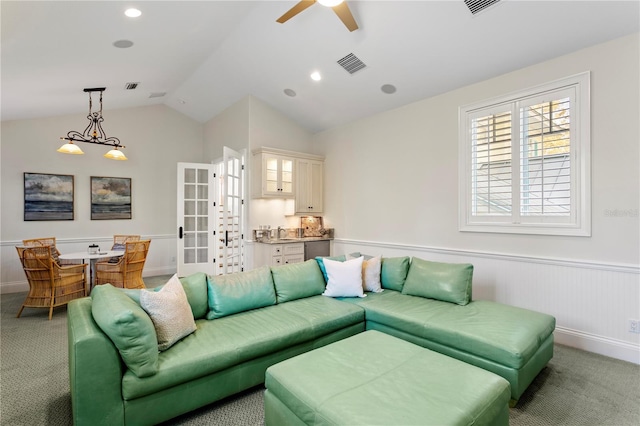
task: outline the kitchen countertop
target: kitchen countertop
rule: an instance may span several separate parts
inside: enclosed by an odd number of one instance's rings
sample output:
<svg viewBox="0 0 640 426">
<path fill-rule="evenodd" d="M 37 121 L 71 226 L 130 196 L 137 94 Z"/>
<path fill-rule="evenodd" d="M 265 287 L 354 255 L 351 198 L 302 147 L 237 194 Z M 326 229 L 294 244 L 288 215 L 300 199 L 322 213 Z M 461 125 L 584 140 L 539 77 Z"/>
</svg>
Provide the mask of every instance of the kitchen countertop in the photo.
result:
<svg viewBox="0 0 640 426">
<path fill-rule="evenodd" d="M 295 237 L 289 237 L 285 238 L 277 239 L 259 240 L 255 240 L 256 243 L 271 244 L 280 244 L 297 243 L 310 241 L 314 241 L 333 240 L 333 238 L 327 237 L 303 237 L 299 238 Z"/>
</svg>

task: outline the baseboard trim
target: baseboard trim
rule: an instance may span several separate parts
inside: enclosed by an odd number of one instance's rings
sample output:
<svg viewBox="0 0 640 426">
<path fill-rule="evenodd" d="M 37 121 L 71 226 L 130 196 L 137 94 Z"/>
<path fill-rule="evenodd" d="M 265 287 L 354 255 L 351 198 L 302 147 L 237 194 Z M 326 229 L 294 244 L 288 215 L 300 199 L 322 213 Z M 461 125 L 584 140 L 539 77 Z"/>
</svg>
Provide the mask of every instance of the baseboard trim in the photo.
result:
<svg viewBox="0 0 640 426">
<path fill-rule="evenodd" d="M 590 334 L 564 327 L 556 327 L 554 334 L 555 342 L 564 345 L 591 352 L 640 365 L 640 345 L 596 335 Z"/>
<path fill-rule="evenodd" d="M 532 256 L 517 255 L 502 253 L 444 248 L 417 245 L 383 242 L 378 242 L 362 240 L 345 239 L 335 238 L 333 244 L 344 244 L 374 247 L 378 249 L 385 249 L 404 250 L 448 255 L 477 257 L 501 260 L 569 267 L 575 268 L 590 269 L 636 274 L 640 274 L 640 265 L 622 264 L 609 263 L 593 261 L 568 259 L 556 259 Z"/>
<path fill-rule="evenodd" d="M 26 292 L 30 289 L 28 283 L 25 279 L 25 281 L 18 281 L 2 283 L 0 285 L 0 294 L 5 294 L 21 292 Z"/>
</svg>

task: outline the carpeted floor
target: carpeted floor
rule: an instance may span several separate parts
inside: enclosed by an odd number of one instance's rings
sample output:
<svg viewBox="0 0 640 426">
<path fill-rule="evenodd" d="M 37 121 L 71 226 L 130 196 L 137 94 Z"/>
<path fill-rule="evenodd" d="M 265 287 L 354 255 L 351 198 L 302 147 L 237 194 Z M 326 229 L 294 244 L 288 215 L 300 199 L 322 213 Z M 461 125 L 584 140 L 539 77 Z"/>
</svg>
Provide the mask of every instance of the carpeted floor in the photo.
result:
<svg viewBox="0 0 640 426">
<path fill-rule="evenodd" d="M 26 293 L 1 294 L 0 351 L 0 425 L 72 425 L 68 377 L 67 350 L 66 307 L 55 308 L 53 320 L 47 321 L 47 309 L 26 309 L 18 320 L 15 316 Z M 515 426 L 574 425 L 613 426 L 640 425 L 640 366 L 556 344 L 554 357 L 510 412 L 510 425 Z M 199 425 L 250 426 L 263 424 L 263 387 L 258 387 L 167 422 L 166 425 Z M 148 287 L 164 283 L 168 276 L 145 278 Z"/>
</svg>

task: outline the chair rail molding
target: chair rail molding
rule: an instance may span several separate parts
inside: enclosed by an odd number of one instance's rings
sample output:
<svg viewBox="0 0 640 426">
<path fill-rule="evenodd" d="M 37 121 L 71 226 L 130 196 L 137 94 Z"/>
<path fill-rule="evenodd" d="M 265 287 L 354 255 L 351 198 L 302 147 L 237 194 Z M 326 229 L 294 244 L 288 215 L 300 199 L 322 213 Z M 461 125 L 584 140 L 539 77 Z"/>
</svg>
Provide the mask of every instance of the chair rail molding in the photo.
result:
<svg viewBox="0 0 640 426">
<path fill-rule="evenodd" d="M 381 254 L 385 257 L 414 256 L 440 262 L 469 263 L 474 264 L 473 295 L 475 299 L 491 300 L 524 308 L 547 313 L 556 317 L 555 342 L 627 361 L 640 364 L 640 335 L 628 332 L 628 319 L 640 317 L 640 265 L 619 264 L 584 260 L 561 259 L 405 244 L 380 242 L 341 238 L 334 240 L 334 254 L 348 253 L 357 251 L 371 255 Z"/>
</svg>

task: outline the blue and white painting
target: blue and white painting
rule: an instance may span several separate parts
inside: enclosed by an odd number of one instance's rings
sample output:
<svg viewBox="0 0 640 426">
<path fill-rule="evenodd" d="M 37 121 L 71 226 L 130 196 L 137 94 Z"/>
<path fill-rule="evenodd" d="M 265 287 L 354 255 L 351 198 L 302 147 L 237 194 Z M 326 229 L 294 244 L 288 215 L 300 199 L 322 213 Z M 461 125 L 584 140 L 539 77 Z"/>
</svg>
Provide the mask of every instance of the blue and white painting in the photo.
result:
<svg viewBox="0 0 640 426">
<path fill-rule="evenodd" d="M 131 219 L 131 178 L 103 177 L 91 177 L 91 220 Z"/>
<path fill-rule="evenodd" d="M 24 172 L 24 221 L 74 220 L 74 179 L 73 175 L 64 175 L 33 173 L 28 173 Z"/>
</svg>

